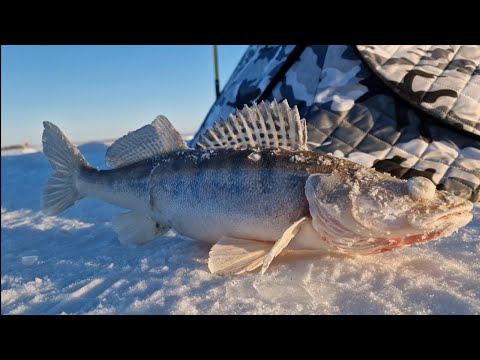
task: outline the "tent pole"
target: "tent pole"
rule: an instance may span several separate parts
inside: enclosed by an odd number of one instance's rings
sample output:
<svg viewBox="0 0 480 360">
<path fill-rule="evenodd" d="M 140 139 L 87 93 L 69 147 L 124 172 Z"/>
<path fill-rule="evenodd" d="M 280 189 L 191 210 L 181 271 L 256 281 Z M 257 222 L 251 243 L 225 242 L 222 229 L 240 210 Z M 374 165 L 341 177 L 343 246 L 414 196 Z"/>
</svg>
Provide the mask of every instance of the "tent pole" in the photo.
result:
<svg viewBox="0 0 480 360">
<path fill-rule="evenodd" d="M 215 78 L 215 84 L 216 98 L 218 98 L 220 94 L 219 72 L 218 61 L 218 54 L 217 45 L 213 45 L 214 58 Z"/>
</svg>

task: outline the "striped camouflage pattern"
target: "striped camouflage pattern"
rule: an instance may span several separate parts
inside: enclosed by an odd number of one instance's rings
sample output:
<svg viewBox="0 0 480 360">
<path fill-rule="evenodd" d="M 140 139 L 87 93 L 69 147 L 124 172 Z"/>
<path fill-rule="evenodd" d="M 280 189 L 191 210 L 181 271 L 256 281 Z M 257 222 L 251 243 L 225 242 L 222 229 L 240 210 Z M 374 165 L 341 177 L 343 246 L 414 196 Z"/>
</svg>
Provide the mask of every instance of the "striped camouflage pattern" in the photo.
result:
<svg viewBox="0 0 480 360">
<path fill-rule="evenodd" d="M 440 59 L 443 47 L 436 48 L 428 46 L 424 54 L 431 53 L 438 63 L 453 60 L 455 70 L 442 72 L 441 79 L 435 82 L 434 87 L 459 74 L 471 73 L 473 80 L 468 80 L 468 90 L 458 91 L 461 100 L 446 103 L 445 96 L 418 94 L 416 106 L 394 90 L 392 85 L 377 70 L 373 72 L 356 47 L 343 45 L 325 45 L 301 47 L 298 58 L 292 60 L 292 56 L 300 46 L 262 46 L 249 47 L 204 121 L 193 142 L 194 144 L 207 128 L 236 110 L 260 100 L 287 100 L 291 106 L 297 105 L 301 116 L 307 120 L 309 148 L 322 153 L 331 153 L 354 161 L 401 178 L 423 175 L 432 180 L 438 187 L 473 201 L 480 201 L 480 139 L 476 132 L 478 128 L 478 90 L 474 90 L 478 68 L 478 60 L 472 55 L 472 63 L 465 60 L 469 53 L 475 53 L 479 48 L 454 49 L 455 54 L 444 60 Z M 427 112 L 424 103 L 435 98 L 434 104 L 452 116 L 438 117 L 434 111 Z M 452 122 L 453 117 L 465 119 L 459 129 L 459 122 Z M 289 60 L 291 65 L 282 73 L 282 67 Z M 477 99 L 476 103 L 469 103 L 468 108 L 462 105 L 472 99 Z M 425 91 L 418 88 L 415 79 L 412 91 Z M 466 57 L 462 62 L 458 56 Z"/>
<path fill-rule="evenodd" d="M 357 47 L 369 66 L 397 93 L 413 105 L 418 106 L 447 123 L 469 132 L 480 135 L 480 46 L 472 45 L 359 45 Z"/>
</svg>

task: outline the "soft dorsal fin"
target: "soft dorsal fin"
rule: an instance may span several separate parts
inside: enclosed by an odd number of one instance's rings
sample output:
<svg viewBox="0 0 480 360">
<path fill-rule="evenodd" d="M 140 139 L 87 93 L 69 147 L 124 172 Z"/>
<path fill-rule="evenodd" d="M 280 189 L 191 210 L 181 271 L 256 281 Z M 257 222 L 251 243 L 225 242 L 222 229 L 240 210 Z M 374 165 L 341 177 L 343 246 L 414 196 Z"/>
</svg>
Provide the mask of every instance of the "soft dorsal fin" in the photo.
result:
<svg viewBox="0 0 480 360">
<path fill-rule="evenodd" d="M 243 110 L 237 110 L 236 115 L 232 115 L 226 120 L 222 120 L 218 122 L 212 127 L 206 130 L 197 142 L 197 147 L 202 148 L 282 148 L 292 150 L 307 150 L 307 132 L 305 119 L 301 119 L 297 107 L 290 108 L 286 99 L 281 104 L 274 101 L 268 105 L 262 101 L 258 106 L 255 102 L 251 107 L 244 106 Z"/>
<path fill-rule="evenodd" d="M 158 116 L 152 123 L 134 131 L 129 133 L 117 140 L 108 148 L 105 161 L 110 168 L 116 168 L 121 167 L 162 154 L 177 150 L 186 149 L 188 148 L 181 136 L 165 116 Z"/>
</svg>

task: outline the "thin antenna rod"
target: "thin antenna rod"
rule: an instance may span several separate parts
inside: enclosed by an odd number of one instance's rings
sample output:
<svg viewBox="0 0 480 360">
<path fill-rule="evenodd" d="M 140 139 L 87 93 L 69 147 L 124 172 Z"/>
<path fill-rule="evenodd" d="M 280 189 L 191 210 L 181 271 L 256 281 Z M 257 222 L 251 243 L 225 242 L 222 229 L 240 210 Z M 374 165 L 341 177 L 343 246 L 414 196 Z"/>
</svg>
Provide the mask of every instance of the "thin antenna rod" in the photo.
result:
<svg viewBox="0 0 480 360">
<path fill-rule="evenodd" d="M 220 94 L 220 88 L 219 75 L 218 56 L 218 52 L 217 45 L 213 45 L 214 58 L 215 78 L 215 85 L 216 97 L 218 98 Z"/>
</svg>

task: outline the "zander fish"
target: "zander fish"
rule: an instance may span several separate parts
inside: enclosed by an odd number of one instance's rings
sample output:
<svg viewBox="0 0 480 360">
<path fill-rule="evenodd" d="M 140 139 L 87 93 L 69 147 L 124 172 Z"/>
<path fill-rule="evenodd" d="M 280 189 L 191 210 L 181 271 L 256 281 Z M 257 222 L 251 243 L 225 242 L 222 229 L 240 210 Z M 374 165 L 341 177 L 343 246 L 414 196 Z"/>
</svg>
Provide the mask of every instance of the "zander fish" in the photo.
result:
<svg viewBox="0 0 480 360">
<path fill-rule="evenodd" d="M 444 191 L 438 191 L 430 180 L 420 177 L 402 180 L 346 160 L 308 150 L 306 123 L 300 116 L 296 107 L 291 109 L 286 101 L 279 103 L 275 101 L 244 108 L 206 131 L 198 142 L 196 149 L 190 149 L 165 116 L 159 116 L 153 122 L 119 139 L 106 152 L 106 163 L 112 170 L 98 170 L 89 165 L 79 151 L 54 124 L 44 121 L 43 150 L 55 171 L 46 186 L 43 196 L 43 210 L 50 215 L 58 214 L 85 196 L 96 198 L 131 210 L 113 219 L 113 226 L 121 242 L 141 244 L 156 238 L 171 228 L 183 235 L 214 244 L 210 251 L 208 266 L 212 273 L 236 274 L 262 267 L 263 274 L 273 259 L 286 248 L 290 250 L 335 251 L 350 254 L 375 254 L 450 235 L 472 219 L 473 203 Z"/>
</svg>

